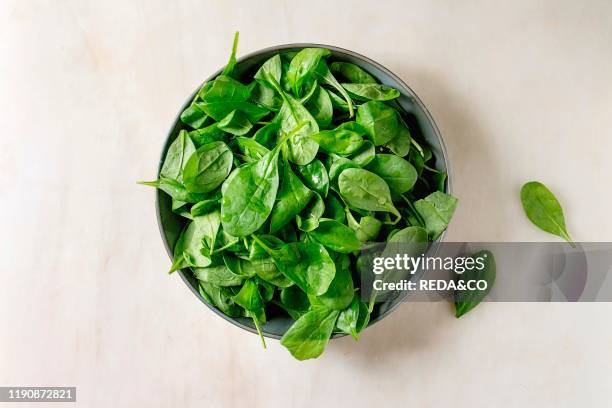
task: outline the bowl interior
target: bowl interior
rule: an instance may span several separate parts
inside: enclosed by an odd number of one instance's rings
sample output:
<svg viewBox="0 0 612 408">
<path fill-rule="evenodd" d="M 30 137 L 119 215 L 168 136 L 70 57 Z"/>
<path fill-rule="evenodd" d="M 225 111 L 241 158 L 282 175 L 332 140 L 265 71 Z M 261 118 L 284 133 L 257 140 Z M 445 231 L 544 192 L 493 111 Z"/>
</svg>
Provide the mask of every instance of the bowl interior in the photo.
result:
<svg viewBox="0 0 612 408">
<path fill-rule="evenodd" d="M 378 63 L 351 51 L 326 45 L 312 44 L 290 44 L 265 49 L 245 56 L 238 61 L 236 69 L 239 74 L 250 72 L 278 52 L 297 50 L 307 47 L 323 47 L 329 49 L 332 53 L 328 60 L 351 62 L 361 67 L 371 74 L 381 83 L 398 89 L 402 95 L 396 100 L 408 114 L 403 117 L 409 126 L 413 137 L 427 141 L 434 155 L 436 169 L 448 173 L 446 189 L 449 194 L 451 177 L 442 139 L 432 117 L 417 96 L 402 80 Z M 186 221 L 184 218 L 172 212 L 170 196 L 158 190 L 156 200 L 158 222 L 163 241 L 167 251 L 171 258 L 174 246 Z M 246 330 L 256 333 L 256 330 L 250 318 L 230 318 L 206 302 L 199 293 L 197 281 L 188 270 L 181 270 L 177 272 L 193 293 L 212 310 L 226 320 Z M 273 311 L 266 324 L 262 328 L 265 337 L 280 338 L 293 323 L 292 319 L 282 314 Z M 158 173 L 161 169 L 167 150 L 184 126 L 180 120 L 180 113 L 188 106 L 200 87 L 198 87 L 180 109 L 165 142 L 160 159 Z M 393 300 L 377 304 L 371 316 L 370 325 L 380 320 L 401 303 L 404 297 L 399 297 Z M 221 69 L 204 82 L 211 80 L 220 74 Z"/>
</svg>

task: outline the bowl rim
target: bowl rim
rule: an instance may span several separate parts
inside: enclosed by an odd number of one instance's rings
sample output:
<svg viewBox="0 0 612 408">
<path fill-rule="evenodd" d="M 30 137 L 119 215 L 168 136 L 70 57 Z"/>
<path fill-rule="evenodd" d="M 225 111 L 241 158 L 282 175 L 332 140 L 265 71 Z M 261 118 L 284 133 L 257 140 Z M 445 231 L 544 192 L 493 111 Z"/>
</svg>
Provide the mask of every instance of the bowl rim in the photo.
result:
<svg viewBox="0 0 612 408">
<path fill-rule="evenodd" d="M 415 92 L 398 76 L 381 64 L 359 53 L 340 47 L 316 43 L 289 43 L 264 48 L 249 53 L 237 59 L 236 65 L 265 53 L 286 51 L 294 49 L 313 48 L 325 48 L 335 53 L 348 55 L 372 65 L 383 72 L 400 85 L 402 91 L 415 102 L 425 115 L 440 145 L 441 158 L 446 168 L 446 194 L 452 194 L 452 182 L 453 174 L 444 140 L 436 123 L 428 109 Z M 226 65 L 223 65 L 199 85 L 182 106 L 172 122 L 161 149 L 157 173 L 159 175 L 172 134 L 180 120 L 180 115 L 191 103 L 194 97 L 204 84 L 212 80 L 221 74 Z M 252 333 L 257 334 L 257 330 L 240 322 L 234 318 L 228 316 L 204 300 L 196 288 L 191 285 L 184 271 L 181 269 L 177 271 L 185 284 L 196 297 L 218 316 L 238 327 Z M 158 227 L 164 246 L 171 260 L 173 259 L 173 251 L 168 242 L 163 228 L 159 203 L 161 191 L 157 190 L 155 197 L 155 208 Z M 405 293 L 400 300 L 385 310 L 368 323 L 364 330 L 372 326 L 383 319 L 397 308 L 409 294 Z M 262 330 L 262 336 L 279 340 L 282 336 Z M 439 242 L 443 240 L 448 230 L 444 230 L 435 242 Z M 337 333 L 330 338 L 343 337 L 347 334 Z"/>
</svg>

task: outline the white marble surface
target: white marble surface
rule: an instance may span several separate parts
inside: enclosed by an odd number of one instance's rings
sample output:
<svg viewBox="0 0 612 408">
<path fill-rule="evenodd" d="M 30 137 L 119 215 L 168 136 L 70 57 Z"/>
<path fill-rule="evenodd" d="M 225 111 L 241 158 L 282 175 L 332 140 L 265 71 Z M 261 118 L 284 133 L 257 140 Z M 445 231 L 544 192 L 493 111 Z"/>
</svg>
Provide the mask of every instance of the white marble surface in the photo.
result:
<svg viewBox="0 0 612 408">
<path fill-rule="evenodd" d="M 276 44 L 305 41 L 338 45 L 370 56 L 401 76 L 417 92 L 432 112 L 446 141 L 454 168 L 455 194 L 462 200 L 448 236 L 448 240 L 544 240 L 548 239 L 525 220 L 518 199 L 518 188 L 527 179 L 541 179 L 557 193 L 566 210 L 570 231 L 577 240 L 612 241 L 612 219 L 609 215 L 612 136 L 612 4 L 608 1 L 317 1 L 247 1 L 73 0 L 47 1 L 5 0 L 0 3 L 0 220 L 3 234 L 0 267 L 0 385 L 77 385 L 80 407 L 341 406 L 454 406 L 607 406 L 612 379 L 612 304 L 484 304 L 458 322 L 447 304 L 408 304 L 364 334 L 359 345 L 348 338 L 334 341 L 320 360 L 298 363 L 274 340 L 264 351 L 255 336 L 230 325 L 204 308 L 176 276 L 166 276 L 168 262 L 156 225 L 152 191 L 136 185 L 135 180 L 153 177 L 161 145 L 178 107 L 200 81 L 226 61 L 233 31 L 241 30 L 240 54 Z"/>
</svg>

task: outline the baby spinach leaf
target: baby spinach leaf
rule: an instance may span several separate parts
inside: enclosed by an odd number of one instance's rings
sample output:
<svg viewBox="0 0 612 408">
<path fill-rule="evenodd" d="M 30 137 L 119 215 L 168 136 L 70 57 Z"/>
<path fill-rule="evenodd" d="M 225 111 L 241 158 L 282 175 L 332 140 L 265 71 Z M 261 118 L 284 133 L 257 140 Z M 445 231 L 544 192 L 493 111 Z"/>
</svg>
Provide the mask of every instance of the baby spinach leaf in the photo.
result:
<svg viewBox="0 0 612 408">
<path fill-rule="evenodd" d="M 180 118 L 181 122 L 193 128 L 193 129 L 197 129 L 203 126 L 208 118 L 205 112 L 199 107 L 197 103 L 193 103 L 188 107 L 181 113 Z"/>
<path fill-rule="evenodd" d="M 185 259 L 183 255 L 185 244 L 185 233 L 187 228 L 184 228 L 181 233 L 174 247 L 172 264 L 168 272 L 169 274 L 176 271 L 180 269 L 187 268 L 189 265 Z"/>
<path fill-rule="evenodd" d="M 250 138 L 242 137 L 238 137 L 235 139 L 241 152 L 246 156 L 250 157 L 256 160 L 259 160 L 269 152 L 268 148 L 262 145 L 255 140 Z"/>
<path fill-rule="evenodd" d="M 218 123 L 218 128 L 226 132 L 237 136 L 241 136 L 246 134 L 252 129 L 253 125 L 249 121 L 246 115 L 239 111 L 235 110 L 230 113 Z"/>
<path fill-rule="evenodd" d="M 355 231 L 356 236 L 359 241 L 363 243 L 370 241 L 375 241 L 379 235 L 382 225 L 381 221 L 372 216 L 363 216 L 358 223 L 353 217 L 348 208 L 346 212 L 347 216 L 348 226 Z"/>
<path fill-rule="evenodd" d="M 280 56 L 276 54 L 265 62 L 259 69 L 254 76 L 257 81 L 273 88 L 281 82 L 282 68 L 281 60 Z"/>
<path fill-rule="evenodd" d="M 272 122 L 267 124 L 262 127 L 254 134 L 253 138 L 255 141 L 269 149 L 271 149 L 275 146 L 278 133 L 280 129 L 280 125 L 276 122 Z"/>
<path fill-rule="evenodd" d="M 285 244 L 276 250 L 269 248 L 256 237 L 253 237 L 259 244 L 266 249 L 280 271 L 305 292 L 310 295 L 317 296 L 326 292 L 335 275 L 335 266 L 333 261 L 323 246 L 317 243 L 306 243 L 298 242 Z"/>
<path fill-rule="evenodd" d="M 296 216 L 296 224 L 298 228 L 302 231 L 307 232 L 311 231 L 318 227 L 319 223 L 319 220 L 323 214 L 325 209 L 325 206 L 321 196 L 317 193 L 314 193 L 310 202 L 300 215 Z"/>
<path fill-rule="evenodd" d="M 360 100 L 364 100 L 387 101 L 399 97 L 400 93 L 397 89 L 383 85 L 375 84 L 344 83 L 342 85 L 353 98 Z"/>
<path fill-rule="evenodd" d="M 567 231 L 563 211 L 561 206 L 552 192 L 542 183 L 536 181 L 532 181 L 523 185 L 520 195 L 522 204 L 526 215 L 533 224 L 544 231 L 560 237 L 568 242 L 573 248 L 574 244 Z"/>
<path fill-rule="evenodd" d="M 320 82 L 328 85 L 332 87 L 338 91 L 342 96 L 346 102 L 350 117 L 352 117 L 354 113 L 353 107 L 353 103 L 350 97 L 344 88 L 340 84 L 329 70 L 327 65 L 324 60 L 320 60 L 318 64 L 315 71 L 316 76 Z"/>
<path fill-rule="evenodd" d="M 379 101 L 371 101 L 359 106 L 356 121 L 365 129 L 368 136 L 376 146 L 384 145 L 393 139 L 398 134 L 398 120 L 396 111 L 392 108 Z"/>
<path fill-rule="evenodd" d="M 349 269 L 350 265 L 350 261 L 347 255 L 340 255 L 335 262 L 336 270 L 334 278 L 330 284 L 328 290 L 323 294 L 316 298 L 316 303 L 331 309 L 342 310 L 349 306 L 354 296 L 354 287 L 351 273 Z"/>
<path fill-rule="evenodd" d="M 349 253 L 361 250 L 362 244 L 357 237 L 354 230 L 343 224 L 335 220 L 327 219 L 321 219 L 317 228 L 309 233 L 309 234 L 315 241 L 336 252 L 345 253 Z"/>
<path fill-rule="evenodd" d="M 201 147 L 202 145 L 218 141 L 226 142 L 228 138 L 228 134 L 218 128 L 218 123 L 214 123 L 206 127 L 189 132 L 188 134 L 197 148 Z"/>
<path fill-rule="evenodd" d="M 283 168 L 283 181 L 275 204 L 270 217 L 270 232 L 275 233 L 282 227 L 288 223 L 301 211 L 306 207 L 313 193 L 310 189 L 306 187 L 298 177 L 292 171 L 290 166 L 287 162 Z"/>
<path fill-rule="evenodd" d="M 221 194 L 220 192 L 216 192 L 216 193 L 204 200 L 197 203 L 192 206 L 190 212 L 192 217 L 204 215 L 210 213 L 213 209 L 218 208 L 220 204 Z"/>
<path fill-rule="evenodd" d="M 236 170 L 226 181 L 222 189 L 221 212 L 221 218 L 224 230 L 236 237 L 243 237 L 251 234 L 259 229 L 271 213 L 277 193 L 279 183 L 278 168 L 278 154 L 279 150 L 275 148 L 258 161 L 244 165 Z"/>
<path fill-rule="evenodd" d="M 355 340 L 359 341 L 359 336 L 357 330 L 357 325 L 359 317 L 360 308 L 359 297 L 354 295 L 350 305 L 345 309 L 341 311 L 338 317 L 336 324 L 337 329 L 344 333 L 351 335 Z"/>
<path fill-rule="evenodd" d="M 195 279 L 219 286 L 232 286 L 239 285 L 244 281 L 244 277 L 233 273 L 224 265 L 219 265 L 215 266 L 211 266 L 204 268 L 194 268 L 193 272 Z"/>
<path fill-rule="evenodd" d="M 308 297 L 300 288 L 294 285 L 281 290 L 280 295 L 280 306 L 295 320 L 297 320 L 310 309 L 310 303 Z"/>
<path fill-rule="evenodd" d="M 330 100 L 334 109 L 344 112 L 349 112 L 349 106 L 346 101 L 339 96 L 337 94 L 330 90 L 328 90 L 328 94 L 330 98 Z"/>
<path fill-rule="evenodd" d="M 358 84 L 377 84 L 376 80 L 368 73 L 360 67 L 354 64 L 345 62 L 335 62 L 330 65 L 330 70 L 334 73 L 339 74 L 350 82 Z"/>
<path fill-rule="evenodd" d="M 185 130 L 181 130 L 178 136 L 169 147 L 163 164 L 160 173 L 160 177 L 176 180 L 181 183 L 182 177 L 183 170 L 189 158 L 196 150 L 194 145 L 191 139 Z"/>
<path fill-rule="evenodd" d="M 226 292 L 221 288 L 203 281 L 199 281 L 199 290 L 201 295 L 208 301 L 228 316 L 233 317 L 238 317 L 242 315 L 242 308 L 235 304 L 227 292 Z"/>
<path fill-rule="evenodd" d="M 470 256 L 474 259 L 482 258 L 484 265 L 482 269 L 475 268 L 466 271 L 462 274 L 456 274 L 456 280 L 458 284 L 464 282 L 472 280 L 477 281 L 484 280 L 487 284 L 486 290 L 458 290 L 454 292 L 455 306 L 455 317 L 459 318 L 471 310 L 484 300 L 492 288 L 496 278 L 496 264 L 493 254 L 487 250 L 481 250 Z"/>
<path fill-rule="evenodd" d="M 321 131 L 311 136 L 319 145 L 321 149 L 322 149 L 329 153 L 334 153 L 340 155 L 348 155 L 353 153 L 359 149 L 363 144 L 363 140 L 362 136 L 365 135 L 365 130 L 355 122 L 346 122 L 334 129 Z"/>
<path fill-rule="evenodd" d="M 294 132 L 292 137 L 288 140 L 289 160 L 298 165 L 305 165 L 311 162 L 316 156 L 318 149 L 318 144 L 310 138 L 310 135 L 317 133 L 319 129 L 316 121 L 304 106 L 295 98 L 288 94 L 284 94 L 284 102 L 279 113 L 281 126 L 281 129 L 286 133 Z M 297 125 L 301 125 L 300 129 L 295 131 Z"/>
<path fill-rule="evenodd" d="M 331 335 L 340 311 L 328 309 L 323 307 L 318 307 L 302 315 L 289 329 L 281 339 L 281 344 L 286 347 L 293 356 L 299 360 L 304 360 L 318 357 L 322 354 Z"/>
<path fill-rule="evenodd" d="M 222 75 L 231 76 L 233 73 L 237 62 L 236 57 L 237 47 L 239 40 L 239 32 L 235 32 L 232 49 L 232 51 L 228 62 L 222 73 Z"/>
<path fill-rule="evenodd" d="M 364 167 L 368 165 L 375 157 L 376 153 L 374 144 L 368 140 L 365 140 L 359 148 L 353 154 L 349 156 L 350 160 L 360 167 Z"/>
<path fill-rule="evenodd" d="M 214 241 L 218 227 L 218 212 L 206 216 L 194 217 L 194 220 L 187 226 L 183 240 L 183 256 L 186 262 L 189 266 L 203 268 L 211 265 L 210 250 L 214 245 Z M 206 240 L 207 247 L 203 246 Z"/>
<path fill-rule="evenodd" d="M 412 138 L 408 129 L 405 125 L 399 124 L 397 133 L 385 146 L 398 156 L 403 157 L 407 155 L 410 151 L 411 142 Z"/>
<path fill-rule="evenodd" d="M 264 303 L 261 297 L 256 280 L 250 279 L 245 281 L 241 289 L 232 299 L 237 304 L 243 307 L 247 311 L 249 316 L 253 319 L 255 325 L 258 332 L 264 348 L 266 347 L 260 324 L 265 322 L 265 316 Z"/>
<path fill-rule="evenodd" d="M 251 123 L 255 123 L 268 114 L 269 110 L 246 101 L 250 95 L 250 88 L 227 76 L 221 75 L 211 82 L 207 84 L 208 86 L 203 88 L 200 94 L 198 95 L 202 102 L 198 106 L 208 115 L 217 121 L 220 121 L 233 111 L 238 110 L 245 114 Z"/>
<path fill-rule="evenodd" d="M 399 217 L 399 213 L 392 202 L 389 188 L 386 182 L 380 177 L 373 173 L 366 170 L 350 168 L 343 171 L 338 178 L 338 184 L 342 198 L 351 206 L 360 209 L 371 211 L 383 211 L 392 213 Z"/>
<path fill-rule="evenodd" d="M 341 223 L 346 224 L 346 217 L 344 207 L 343 205 L 334 194 L 330 194 L 327 198 L 327 205 L 325 206 L 325 210 L 323 216 L 330 219 L 333 219 Z"/>
<path fill-rule="evenodd" d="M 415 168 L 407 161 L 395 155 L 387 154 L 377 154 L 372 162 L 365 167 L 385 180 L 394 194 L 401 194 L 412 189 L 418 177 Z"/>
<path fill-rule="evenodd" d="M 304 183 L 308 188 L 318 193 L 323 197 L 326 197 L 329 189 L 329 178 L 325 167 L 320 160 L 315 160 L 304 166 L 297 166 L 296 169 L 301 176 Z"/>
<path fill-rule="evenodd" d="M 454 197 L 438 191 L 436 191 L 424 198 L 415 202 L 414 206 L 419 214 L 425 222 L 427 232 L 430 236 L 432 240 L 436 240 L 447 227 L 459 201 Z"/>
<path fill-rule="evenodd" d="M 155 181 L 140 181 L 138 184 L 155 187 L 163 191 L 175 200 L 190 203 L 197 203 L 206 198 L 206 194 L 194 193 L 187 190 L 184 185 L 175 180 L 162 177 Z"/>
<path fill-rule="evenodd" d="M 183 180 L 186 188 L 190 191 L 196 193 L 204 193 L 209 192 L 217 188 L 226 179 L 230 172 L 232 167 L 233 155 L 228 146 L 222 142 L 213 142 L 204 145 L 197 149 L 185 165 L 183 173 Z"/>
<path fill-rule="evenodd" d="M 317 86 L 312 96 L 305 104 L 306 109 L 308 110 L 315 119 L 320 127 L 327 127 L 331 123 L 333 115 L 333 107 L 328 93 L 324 88 Z"/>
<path fill-rule="evenodd" d="M 322 58 L 331 54 L 329 50 L 322 48 L 304 48 L 295 55 L 292 59 L 287 72 L 287 80 L 296 95 L 301 95 L 301 89 L 303 82 L 312 76 L 319 63 Z"/>
<path fill-rule="evenodd" d="M 350 159 L 333 154 L 331 154 L 328 161 L 329 171 L 329 178 L 331 183 L 335 183 L 341 173 L 345 170 L 349 168 L 360 168 L 357 164 Z"/>
</svg>

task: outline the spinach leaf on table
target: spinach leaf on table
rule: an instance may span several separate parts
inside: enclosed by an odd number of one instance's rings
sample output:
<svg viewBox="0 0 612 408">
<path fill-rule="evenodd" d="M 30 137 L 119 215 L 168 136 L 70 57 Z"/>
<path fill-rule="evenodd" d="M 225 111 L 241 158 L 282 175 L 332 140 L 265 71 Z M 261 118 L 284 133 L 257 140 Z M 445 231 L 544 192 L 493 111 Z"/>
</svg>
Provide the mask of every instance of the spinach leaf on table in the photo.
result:
<svg viewBox="0 0 612 408">
<path fill-rule="evenodd" d="M 572 238 L 568 235 L 562 208 L 555 196 L 544 184 L 536 181 L 532 181 L 523 185 L 520 195 L 522 204 L 526 215 L 533 224 L 544 231 L 560 237 L 565 240 L 573 247 L 574 245 Z"/>
<path fill-rule="evenodd" d="M 496 277 L 496 264 L 493 254 L 487 250 L 481 250 L 469 256 L 474 259 L 479 258 L 483 258 L 484 266 L 482 269 L 475 268 L 466 270 L 463 274 L 456 274 L 456 282 L 458 283 L 472 280 L 477 281 L 484 280 L 487 284 L 486 290 L 458 290 L 454 292 L 455 314 L 458 319 L 471 310 L 483 301 L 492 288 Z"/>
</svg>

